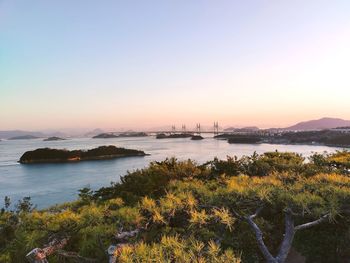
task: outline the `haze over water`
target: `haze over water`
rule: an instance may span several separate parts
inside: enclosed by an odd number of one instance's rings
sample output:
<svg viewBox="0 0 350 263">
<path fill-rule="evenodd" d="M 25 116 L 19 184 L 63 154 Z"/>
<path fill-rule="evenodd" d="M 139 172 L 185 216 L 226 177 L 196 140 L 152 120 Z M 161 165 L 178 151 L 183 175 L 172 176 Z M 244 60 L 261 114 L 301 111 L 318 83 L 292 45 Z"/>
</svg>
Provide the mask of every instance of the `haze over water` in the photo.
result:
<svg viewBox="0 0 350 263">
<path fill-rule="evenodd" d="M 125 175 L 127 171 L 145 167 L 152 161 L 161 161 L 168 157 L 175 157 L 182 160 L 190 158 L 201 164 L 216 157 L 223 159 L 227 156 L 234 156 L 251 155 L 254 151 L 261 153 L 275 150 L 297 152 L 307 156 L 314 152 L 334 152 L 337 148 L 323 146 L 252 144 L 230 144 L 226 141 L 209 138 L 199 141 L 192 141 L 188 139 L 166 139 L 158 140 L 153 137 L 144 137 L 140 138 L 125 138 L 99 139 L 83 138 L 52 142 L 46 142 L 41 139 L 31 140 L 17 140 L 9 141 L 5 140 L 0 142 L 0 201 L 6 196 L 10 196 L 13 202 L 26 196 L 30 196 L 34 204 L 42 208 L 58 203 L 75 200 L 79 189 L 88 186 L 94 189 L 109 185 L 111 181 L 116 182 L 120 181 L 120 176 Z M 90 149 L 102 145 L 111 145 L 142 150 L 151 155 L 143 157 L 132 157 L 101 161 L 88 161 L 76 163 L 41 164 L 22 165 L 17 162 L 22 154 L 26 151 L 44 147 L 74 149 Z"/>
</svg>

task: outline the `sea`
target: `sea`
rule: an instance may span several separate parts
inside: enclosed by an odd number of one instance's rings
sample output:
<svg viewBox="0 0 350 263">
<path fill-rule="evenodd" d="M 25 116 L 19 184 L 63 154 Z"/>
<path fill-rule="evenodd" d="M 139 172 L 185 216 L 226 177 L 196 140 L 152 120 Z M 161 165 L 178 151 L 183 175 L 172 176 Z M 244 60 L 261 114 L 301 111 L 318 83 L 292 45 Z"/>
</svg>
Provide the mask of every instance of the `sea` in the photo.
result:
<svg viewBox="0 0 350 263">
<path fill-rule="evenodd" d="M 161 161 L 167 158 L 174 157 L 180 160 L 192 159 L 199 164 L 212 160 L 216 157 L 220 159 L 225 159 L 229 156 L 237 156 L 250 155 L 255 152 L 260 153 L 271 151 L 286 151 L 299 153 L 306 157 L 314 153 L 333 152 L 341 148 L 312 145 L 287 145 L 265 144 L 230 144 L 226 141 L 215 139 L 209 136 L 199 141 L 193 141 L 188 138 L 166 139 L 157 139 L 153 136 L 142 137 L 101 139 L 83 138 L 74 138 L 61 141 L 43 141 L 43 139 L 23 140 L 0 140 L 0 208 L 3 207 L 3 201 L 6 195 L 11 198 L 13 204 L 24 197 L 31 197 L 31 202 L 41 209 L 64 202 L 75 200 L 78 196 L 78 190 L 85 187 L 89 187 L 94 190 L 98 189 L 104 186 L 109 186 L 111 182 L 117 182 L 129 171 L 146 167 L 153 161 Z M 113 145 L 119 147 L 141 150 L 150 155 L 142 157 L 130 157 L 111 160 L 89 161 L 74 163 L 39 164 L 21 164 L 17 162 L 23 153 L 27 151 L 45 147 L 61 149 L 90 149 L 103 145 Z"/>
</svg>

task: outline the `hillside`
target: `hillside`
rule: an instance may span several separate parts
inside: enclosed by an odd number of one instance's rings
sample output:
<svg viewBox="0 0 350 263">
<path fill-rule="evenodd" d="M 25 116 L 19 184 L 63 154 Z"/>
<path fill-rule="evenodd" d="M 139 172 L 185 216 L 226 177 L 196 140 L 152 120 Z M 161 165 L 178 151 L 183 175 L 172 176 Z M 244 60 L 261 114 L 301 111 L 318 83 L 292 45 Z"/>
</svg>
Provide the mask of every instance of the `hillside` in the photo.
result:
<svg viewBox="0 0 350 263">
<path fill-rule="evenodd" d="M 320 118 L 322 119 L 300 122 L 292 126 L 285 128 L 285 130 L 315 130 L 330 129 L 340 127 L 350 126 L 350 120 L 346 120 L 338 118 Z"/>
<path fill-rule="evenodd" d="M 19 137 L 23 137 L 25 138 L 29 136 L 37 138 L 54 137 L 67 137 L 67 134 L 63 133 L 63 132 L 51 130 L 41 131 L 35 131 L 15 130 L 3 130 L 1 131 L 0 132 L 0 138 L 3 139 L 10 139 Z"/>
<path fill-rule="evenodd" d="M 31 135 L 22 135 L 24 136 L 19 136 L 8 138 L 8 140 L 25 140 L 38 139 L 39 137 Z"/>
<path fill-rule="evenodd" d="M 23 131 L 21 130 L 7 130 L 5 131 L 0 131 L 0 138 L 5 139 L 13 138 L 14 137 L 29 136 L 41 137 L 45 137 L 45 134 L 40 132 Z"/>
</svg>

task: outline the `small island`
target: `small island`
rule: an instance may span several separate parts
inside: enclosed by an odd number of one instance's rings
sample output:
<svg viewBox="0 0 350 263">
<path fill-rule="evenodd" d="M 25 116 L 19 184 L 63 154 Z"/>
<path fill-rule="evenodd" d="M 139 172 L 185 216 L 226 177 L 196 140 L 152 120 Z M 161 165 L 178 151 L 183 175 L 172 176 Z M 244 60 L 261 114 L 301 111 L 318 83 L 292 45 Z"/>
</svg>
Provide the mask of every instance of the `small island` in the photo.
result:
<svg viewBox="0 0 350 263">
<path fill-rule="evenodd" d="M 233 136 L 229 138 L 228 139 L 228 143 L 233 144 L 258 144 L 262 142 L 261 138 L 256 136 L 246 136 L 236 135 L 238 136 Z"/>
<path fill-rule="evenodd" d="M 132 137 L 144 137 L 149 136 L 144 132 L 124 132 L 126 133 L 121 133 L 117 135 L 113 133 L 102 133 L 92 137 L 92 138 L 97 139 L 115 138 Z"/>
<path fill-rule="evenodd" d="M 50 137 L 43 140 L 44 141 L 57 141 L 66 140 L 66 139 L 54 136 L 55 137 Z"/>
<path fill-rule="evenodd" d="M 117 138 L 118 136 L 112 133 L 103 133 L 99 134 L 95 136 L 91 137 L 94 139 L 98 139 L 103 138 L 101 139 L 112 138 Z"/>
<path fill-rule="evenodd" d="M 56 163 L 75 162 L 91 160 L 103 160 L 119 158 L 124 157 L 128 157 L 145 156 L 146 154 L 142 151 L 130 149 L 120 148 L 111 145 L 109 146 L 100 146 L 100 147 L 88 150 L 74 150 L 70 151 L 65 149 L 40 148 L 32 151 L 28 151 L 23 154 L 18 162 L 22 164 L 47 163 Z"/>
<path fill-rule="evenodd" d="M 160 133 L 156 135 L 156 139 L 160 139 L 173 138 L 189 138 L 193 136 L 192 134 L 188 133 L 171 134 Z"/>
<path fill-rule="evenodd" d="M 229 144 L 258 144 L 263 142 L 263 138 L 254 134 L 223 134 L 215 136 L 214 137 L 214 138 L 223 140 L 227 140 Z"/>
<path fill-rule="evenodd" d="M 24 135 L 22 136 L 17 136 L 9 138 L 8 140 L 28 140 L 32 139 L 36 139 L 40 138 L 32 135 Z"/>
<path fill-rule="evenodd" d="M 125 132 L 127 133 L 122 133 L 117 136 L 119 137 L 144 137 L 148 136 L 147 133 L 143 132 Z"/>
<path fill-rule="evenodd" d="M 204 138 L 202 136 L 198 135 L 193 135 L 191 138 L 191 140 L 203 140 Z"/>
</svg>

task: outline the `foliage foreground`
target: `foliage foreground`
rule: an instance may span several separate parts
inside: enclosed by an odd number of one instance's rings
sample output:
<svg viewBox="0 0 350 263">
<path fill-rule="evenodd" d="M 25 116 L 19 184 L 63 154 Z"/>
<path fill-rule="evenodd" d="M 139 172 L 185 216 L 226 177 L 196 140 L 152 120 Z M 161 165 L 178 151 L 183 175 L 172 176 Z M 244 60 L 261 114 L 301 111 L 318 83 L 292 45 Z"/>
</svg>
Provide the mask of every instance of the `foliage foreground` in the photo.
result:
<svg viewBox="0 0 350 263">
<path fill-rule="evenodd" d="M 298 251 L 309 262 L 346 262 L 350 257 L 350 179 L 349 175 L 350 153 L 345 151 L 332 154 L 316 154 L 305 160 L 300 154 L 275 152 L 223 160 L 216 159 L 201 166 L 192 161 L 178 161 L 174 159 L 151 163 L 147 168 L 129 173 L 118 182 L 94 192 L 86 188 L 80 190 L 80 197 L 77 201 L 56 206 L 43 210 L 34 209 L 28 197 L 20 201 L 11 209 L 10 199 L 5 197 L 5 205 L 0 214 L 0 262 L 103 262 L 279 262 L 285 262 L 291 249 Z"/>
</svg>

